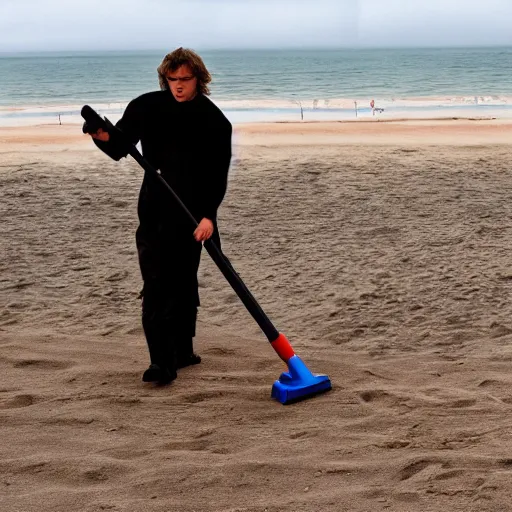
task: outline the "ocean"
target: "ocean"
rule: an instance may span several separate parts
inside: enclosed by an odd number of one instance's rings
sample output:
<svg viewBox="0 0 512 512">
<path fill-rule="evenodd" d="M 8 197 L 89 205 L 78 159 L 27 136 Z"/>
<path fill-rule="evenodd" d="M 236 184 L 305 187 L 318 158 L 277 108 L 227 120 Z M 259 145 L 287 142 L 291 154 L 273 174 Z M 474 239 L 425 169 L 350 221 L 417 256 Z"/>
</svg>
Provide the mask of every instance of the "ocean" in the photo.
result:
<svg viewBox="0 0 512 512">
<path fill-rule="evenodd" d="M 211 97 L 233 122 L 285 120 L 344 120 L 376 117 L 380 119 L 450 117 L 512 117 L 512 47 L 489 47 L 483 48 L 272 50 L 199 51 L 213 76 Z M 0 55 L 0 125 L 11 125 L 60 122 L 77 122 L 81 106 L 87 103 L 114 120 L 118 118 L 129 100 L 145 92 L 158 89 L 157 68 L 166 51 L 142 52 L 85 52 Z M 369 106 L 373 99 L 375 110 Z"/>
</svg>

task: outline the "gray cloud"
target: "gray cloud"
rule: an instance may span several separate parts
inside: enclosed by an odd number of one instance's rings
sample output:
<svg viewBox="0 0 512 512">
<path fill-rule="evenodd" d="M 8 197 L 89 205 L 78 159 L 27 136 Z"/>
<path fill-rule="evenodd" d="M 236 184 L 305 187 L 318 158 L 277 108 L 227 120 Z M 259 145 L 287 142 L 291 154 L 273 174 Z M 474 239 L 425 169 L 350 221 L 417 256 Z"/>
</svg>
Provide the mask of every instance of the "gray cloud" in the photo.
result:
<svg viewBox="0 0 512 512">
<path fill-rule="evenodd" d="M 508 0 L 428 0 L 317 0 L 313 2 L 298 0 L 148 0 L 93 0 L 70 4 L 69 0 L 2 0 L 0 4 L 0 52 L 17 51 L 101 49 L 169 49 L 180 45 L 201 48 L 294 47 L 332 46 L 393 46 L 493 44 L 512 44 L 512 31 L 509 26 L 512 15 L 512 2 Z"/>
</svg>

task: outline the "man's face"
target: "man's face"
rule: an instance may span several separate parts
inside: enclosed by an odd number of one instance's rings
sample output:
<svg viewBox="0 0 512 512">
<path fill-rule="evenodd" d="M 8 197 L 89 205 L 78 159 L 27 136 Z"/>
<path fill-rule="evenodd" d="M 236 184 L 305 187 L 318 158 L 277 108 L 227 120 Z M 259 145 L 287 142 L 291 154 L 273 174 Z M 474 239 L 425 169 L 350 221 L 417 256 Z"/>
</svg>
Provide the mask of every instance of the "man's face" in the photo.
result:
<svg viewBox="0 0 512 512">
<path fill-rule="evenodd" d="M 174 71 L 169 71 L 166 75 L 167 80 L 174 98 L 179 102 L 184 102 L 192 100 L 196 96 L 197 90 L 197 79 L 194 75 L 189 65 L 184 64 Z"/>
</svg>

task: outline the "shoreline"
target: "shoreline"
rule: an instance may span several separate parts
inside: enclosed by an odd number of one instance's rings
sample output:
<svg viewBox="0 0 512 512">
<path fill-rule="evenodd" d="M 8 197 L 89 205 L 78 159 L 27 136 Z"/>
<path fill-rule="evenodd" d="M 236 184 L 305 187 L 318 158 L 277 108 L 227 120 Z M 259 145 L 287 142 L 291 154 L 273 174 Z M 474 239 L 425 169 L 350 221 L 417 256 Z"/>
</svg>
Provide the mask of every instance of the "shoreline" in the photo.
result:
<svg viewBox="0 0 512 512">
<path fill-rule="evenodd" d="M 223 112 L 232 124 L 316 122 L 389 122 L 409 120 L 449 120 L 458 119 L 479 120 L 483 119 L 512 121 L 512 99 L 502 104 L 477 104 L 473 105 L 464 103 L 422 104 L 393 102 L 387 103 L 378 103 L 374 111 L 368 106 L 369 102 L 358 103 L 357 111 L 347 103 L 318 107 L 310 105 L 308 101 L 299 100 L 285 104 L 254 105 L 254 100 L 241 101 L 236 104 L 225 105 L 222 101 L 213 101 Z M 70 104 L 66 105 L 0 106 L 0 127 L 33 126 L 43 124 L 82 124 L 80 113 L 82 105 Z M 114 123 L 120 118 L 127 105 L 123 102 L 105 103 L 87 102 L 102 116 L 106 116 Z"/>
</svg>

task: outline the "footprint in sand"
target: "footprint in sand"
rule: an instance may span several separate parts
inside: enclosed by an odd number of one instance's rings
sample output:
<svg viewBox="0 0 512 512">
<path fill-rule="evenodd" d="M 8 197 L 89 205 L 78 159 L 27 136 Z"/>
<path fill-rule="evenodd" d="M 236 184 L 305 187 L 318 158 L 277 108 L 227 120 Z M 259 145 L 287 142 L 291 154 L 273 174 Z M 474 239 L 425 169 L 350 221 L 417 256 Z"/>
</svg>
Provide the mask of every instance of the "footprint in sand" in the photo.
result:
<svg viewBox="0 0 512 512">
<path fill-rule="evenodd" d="M 183 396 L 183 402 L 190 404 L 199 403 L 209 399 L 223 396 L 223 391 L 206 391 L 204 392 L 194 393 L 187 395 Z"/>
<path fill-rule="evenodd" d="M 504 325 L 500 324 L 496 322 L 493 322 L 490 326 L 491 335 L 493 338 L 497 338 L 502 337 L 508 335 L 512 333 L 512 329 Z"/>
<path fill-rule="evenodd" d="M 409 464 L 404 467 L 399 473 L 398 477 L 400 481 L 404 481 L 409 479 L 421 472 L 432 464 L 430 461 L 424 460 L 420 460 Z"/>
<path fill-rule="evenodd" d="M 476 404 L 478 400 L 470 398 L 469 398 L 467 399 L 458 399 L 451 401 L 446 402 L 445 406 L 453 408 L 461 408 L 470 407 Z"/>
<path fill-rule="evenodd" d="M 100 453 L 105 456 L 118 460 L 127 461 L 134 460 L 148 456 L 152 453 L 149 450 L 132 448 L 115 448 L 102 451 Z"/>
<path fill-rule="evenodd" d="M 451 470 L 445 471 L 433 477 L 433 480 L 449 480 L 449 479 L 462 477 L 467 472 L 463 470 L 454 469 L 456 470 Z"/>
<path fill-rule="evenodd" d="M 210 440 L 204 439 L 199 439 L 199 440 L 179 442 L 175 442 L 167 443 L 161 447 L 165 450 L 174 451 L 206 451 L 213 446 Z"/>
<path fill-rule="evenodd" d="M 498 388 L 506 385 L 506 383 L 498 380 L 490 379 L 485 379 L 478 384 L 478 387 L 487 388 Z"/>
<path fill-rule="evenodd" d="M 360 398 L 366 403 L 378 404 L 387 407 L 396 407 L 400 405 L 403 401 L 403 399 L 389 392 L 382 390 L 374 389 L 376 390 L 370 390 L 364 391 L 359 394 Z"/>
<path fill-rule="evenodd" d="M 22 394 L 6 400 L 4 402 L 0 402 L 0 409 L 10 409 L 27 407 L 34 404 L 39 400 L 34 395 L 26 394 Z"/>
<path fill-rule="evenodd" d="M 70 368 L 73 364 L 73 363 L 62 361 L 57 361 L 38 359 L 24 359 L 13 362 L 13 367 L 18 368 L 29 368 L 49 370 L 58 370 Z"/>
<path fill-rule="evenodd" d="M 291 439 L 301 439 L 315 437 L 318 435 L 317 432 L 313 431 L 299 431 L 294 433 L 293 433 L 288 436 Z"/>
<path fill-rule="evenodd" d="M 213 348 L 209 348 L 204 351 L 206 354 L 219 355 L 233 355 L 237 352 L 233 349 L 226 348 L 220 347 L 211 347 Z"/>
</svg>

